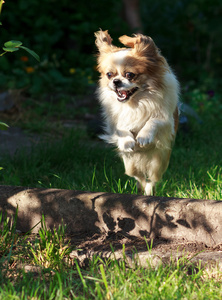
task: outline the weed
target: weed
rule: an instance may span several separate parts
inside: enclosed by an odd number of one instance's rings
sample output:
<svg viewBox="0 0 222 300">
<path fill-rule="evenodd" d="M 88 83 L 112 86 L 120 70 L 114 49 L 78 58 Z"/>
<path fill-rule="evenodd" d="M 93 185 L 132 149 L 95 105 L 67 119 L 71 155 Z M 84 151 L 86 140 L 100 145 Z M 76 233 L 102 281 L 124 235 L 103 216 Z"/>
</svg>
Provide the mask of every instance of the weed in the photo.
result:
<svg viewBox="0 0 222 300">
<path fill-rule="evenodd" d="M 53 229 L 53 231 L 47 229 L 45 222 L 44 216 L 43 215 L 41 223 L 42 227 L 39 231 L 39 238 L 36 238 L 33 245 L 30 241 L 28 244 L 28 248 L 27 249 L 29 253 L 30 258 L 33 258 L 35 264 L 41 266 L 46 269 L 60 270 L 64 268 L 64 267 L 68 262 L 64 262 L 64 258 L 69 256 L 71 249 L 69 244 L 65 242 L 65 228 L 63 225 L 59 225 L 58 229 Z"/>
</svg>

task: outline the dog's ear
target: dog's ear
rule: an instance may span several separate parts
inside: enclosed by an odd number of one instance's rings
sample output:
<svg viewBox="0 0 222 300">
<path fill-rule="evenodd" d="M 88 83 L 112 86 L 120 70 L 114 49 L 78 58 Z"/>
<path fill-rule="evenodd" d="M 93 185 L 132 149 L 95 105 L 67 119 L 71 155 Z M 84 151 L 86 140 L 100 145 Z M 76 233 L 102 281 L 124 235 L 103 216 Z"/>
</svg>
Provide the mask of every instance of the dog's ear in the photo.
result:
<svg viewBox="0 0 222 300">
<path fill-rule="evenodd" d="M 107 52 L 112 46 L 112 39 L 108 32 L 108 30 L 104 31 L 101 30 L 96 32 L 95 33 L 96 40 L 95 43 L 97 47 L 100 52 Z"/>
<path fill-rule="evenodd" d="M 159 52 L 154 42 L 151 37 L 145 36 L 141 34 L 138 34 L 133 37 L 130 37 L 125 35 L 120 37 L 119 39 L 121 43 L 129 47 L 134 49 L 137 53 L 143 56 L 156 56 Z"/>
</svg>

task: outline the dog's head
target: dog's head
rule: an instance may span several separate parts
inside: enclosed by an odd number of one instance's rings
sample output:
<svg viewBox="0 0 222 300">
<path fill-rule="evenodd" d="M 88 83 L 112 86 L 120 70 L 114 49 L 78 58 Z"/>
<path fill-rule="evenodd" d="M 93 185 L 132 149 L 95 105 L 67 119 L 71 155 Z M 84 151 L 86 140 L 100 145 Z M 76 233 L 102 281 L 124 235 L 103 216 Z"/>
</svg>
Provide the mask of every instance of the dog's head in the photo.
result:
<svg viewBox="0 0 222 300">
<path fill-rule="evenodd" d="M 125 102 L 136 97 L 140 93 L 146 90 L 158 90 L 158 88 L 162 87 L 162 80 L 163 74 L 166 68 L 166 64 L 164 59 L 161 55 L 152 39 L 139 33 L 133 37 L 129 37 L 125 35 L 119 38 L 120 42 L 128 47 L 123 48 L 116 47 L 112 43 L 112 39 L 108 33 L 108 31 L 101 31 L 101 30 L 95 33 L 96 39 L 96 45 L 99 51 L 98 58 L 98 70 L 101 74 L 101 78 L 100 85 L 105 88 L 108 87 L 112 93 L 116 93 L 117 100 L 121 102 Z"/>
</svg>

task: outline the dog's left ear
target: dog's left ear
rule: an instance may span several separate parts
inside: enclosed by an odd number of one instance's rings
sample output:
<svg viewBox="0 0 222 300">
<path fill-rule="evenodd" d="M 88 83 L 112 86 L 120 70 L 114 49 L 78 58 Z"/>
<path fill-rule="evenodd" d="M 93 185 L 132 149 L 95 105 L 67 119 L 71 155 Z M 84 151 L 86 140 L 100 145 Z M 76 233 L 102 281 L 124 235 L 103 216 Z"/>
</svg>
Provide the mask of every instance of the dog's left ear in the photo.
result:
<svg viewBox="0 0 222 300">
<path fill-rule="evenodd" d="M 104 31 L 101 30 L 96 32 L 95 33 L 96 40 L 95 43 L 97 47 L 100 52 L 106 52 L 111 49 L 109 48 L 112 47 L 112 39 L 108 32 L 108 30 Z"/>
<path fill-rule="evenodd" d="M 119 38 L 120 42 L 126 46 L 127 46 L 134 49 L 137 53 L 143 56 L 154 56 L 158 55 L 159 52 L 154 42 L 151 37 L 145 36 L 141 34 L 138 34 L 133 37 L 125 36 L 127 35 L 122 36 Z"/>
</svg>

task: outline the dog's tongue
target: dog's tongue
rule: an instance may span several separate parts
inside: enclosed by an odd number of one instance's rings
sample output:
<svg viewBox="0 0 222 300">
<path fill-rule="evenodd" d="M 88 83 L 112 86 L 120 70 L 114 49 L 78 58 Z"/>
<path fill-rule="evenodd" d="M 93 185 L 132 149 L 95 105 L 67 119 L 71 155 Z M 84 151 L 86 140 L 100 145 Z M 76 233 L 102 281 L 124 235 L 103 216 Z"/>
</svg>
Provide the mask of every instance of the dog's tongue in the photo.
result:
<svg viewBox="0 0 222 300">
<path fill-rule="evenodd" d="M 129 90 L 122 90 L 116 89 L 117 99 L 118 101 L 123 102 L 124 102 L 130 98 L 138 89 L 138 87 L 134 87 L 133 89 Z"/>
<path fill-rule="evenodd" d="M 127 98 L 127 91 L 122 90 L 118 90 L 118 96 L 123 100 Z"/>
</svg>

